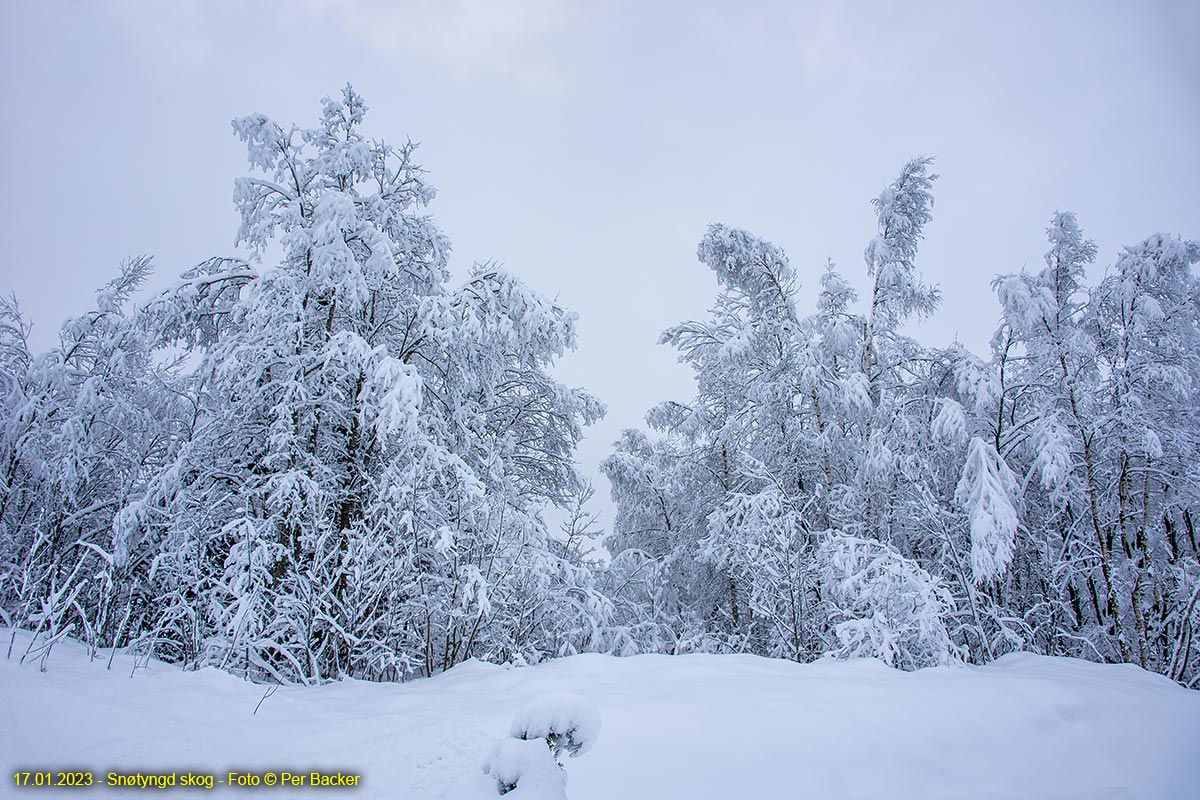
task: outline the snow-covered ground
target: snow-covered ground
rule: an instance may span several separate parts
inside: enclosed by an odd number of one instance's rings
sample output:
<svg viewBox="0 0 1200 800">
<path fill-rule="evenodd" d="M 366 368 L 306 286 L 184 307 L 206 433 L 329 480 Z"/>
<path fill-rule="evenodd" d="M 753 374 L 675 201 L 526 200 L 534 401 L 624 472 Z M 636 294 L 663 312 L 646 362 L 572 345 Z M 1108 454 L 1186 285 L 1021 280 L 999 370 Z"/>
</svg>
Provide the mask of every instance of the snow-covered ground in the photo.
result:
<svg viewBox="0 0 1200 800">
<path fill-rule="evenodd" d="M 90 769 L 101 783 L 108 771 L 209 773 L 324 770 L 362 775 L 357 789 L 230 789 L 216 785 L 221 796 L 434 799 L 481 764 L 498 741 L 508 736 L 515 716 L 546 695 L 566 691 L 582 696 L 599 710 L 601 729 L 591 749 L 568 760 L 567 794 L 574 800 L 626 798 L 749 799 L 764 798 L 1200 798 L 1200 695 L 1132 666 L 1108 666 L 1028 655 L 1010 655 L 989 666 L 897 672 L 875 661 L 795 663 L 745 656 L 577 656 L 519 669 L 470 661 L 438 677 L 395 686 L 349 681 L 314 688 L 286 687 L 263 699 L 264 689 L 212 669 L 189 673 L 157 662 L 131 676 L 132 658 L 118 654 L 110 671 L 69 640 L 56 646 L 45 673 L 17 663 L 21 638 L 11 660 L 0 659 L 0 765 L 7 771 L 0 797 L 49 797 L 54 791 L 13 788 L 14 771 Z M 108 798 L 146 793 L 95 787 L 62 791 L 62 796 Z M 153 795 L 213 796 L 193 789 Z"/>
</svg>

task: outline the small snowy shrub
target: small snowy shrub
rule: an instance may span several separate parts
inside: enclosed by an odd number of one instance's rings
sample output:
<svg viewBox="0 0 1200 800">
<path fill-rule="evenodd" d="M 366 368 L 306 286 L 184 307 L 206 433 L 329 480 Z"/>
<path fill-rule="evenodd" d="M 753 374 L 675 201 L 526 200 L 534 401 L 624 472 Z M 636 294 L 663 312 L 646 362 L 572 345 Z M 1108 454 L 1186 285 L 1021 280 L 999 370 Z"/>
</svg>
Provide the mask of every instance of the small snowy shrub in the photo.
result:
<svg viewBox="0 0 1200 800">
<path fill-rule="evenodd" d="M 515 715 L 510 730 L 511 736 L 517 739 L 528 740 L 541 739 L 545 741 L 556 758 L 561 759 L 563 753 L 572 756 L 583 755 L 597 739 L 600 727 L 600 715 L 595 706 L 580 696 L 569 693 L 553 693 L 540 698 Z"/>
<path fill-rule="evenodd" d="M 486 800 L 503 797 L 507 800 L 567 800 L 565 788 L 568 775 L 556 761 L 543 740 L 524 740 L 504 737 L 496 742 L 479 769 L 469 771 L 452 784 L 443 795 L 443 800 Z"/>
<path fill-rule="evenodd" d="M 824 570 L 823 580 L 832 607 L 836 634 L 841 645 L 833 654 L 843 658 L 874 657 L 893 667 L 908 669 L 945 664 L 955 659 L 958 652 L 945 626 L 945 616 L 954 609 L 953 599 L 941 583 L 916 563 L 885 543 L 834 533 L 821 549 L 820 560 Z"/>
<path fill-rule="evenodd" d="M 552 755 L 544 740 L 508 738 L 498 741 L 485 761 L 483 771 L 495 780 L 497 793 L 515 800 L 565 800 L 567 775 Z"/>
<path fill-rule="evenodd" d="M 566 800 L 567 772 L 560 762 L 564 754 L 577 757 L 591 748 L 600 731 L 600 714 L 594 705 L 580 696 L 569 693 L 553 693 L 541 697 L 516 714 L 510 728 L 511 737 L 499 740 L 482 764 L 482 770 L 466 775 L 446 792 L 442 800 L 483 800 L 490 797 L 502 796 L 509 800 Z"/>
</svg>

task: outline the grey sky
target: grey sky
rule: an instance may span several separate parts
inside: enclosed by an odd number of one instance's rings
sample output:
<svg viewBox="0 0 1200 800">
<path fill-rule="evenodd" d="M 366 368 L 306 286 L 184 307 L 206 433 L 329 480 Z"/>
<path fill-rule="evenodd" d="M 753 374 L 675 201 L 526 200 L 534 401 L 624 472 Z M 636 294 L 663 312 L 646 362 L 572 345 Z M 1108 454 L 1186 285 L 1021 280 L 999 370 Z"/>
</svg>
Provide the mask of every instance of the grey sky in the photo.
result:
<svg viewBox="0 0 1200 800">
<path fill-rule="evenodd" d="M 716 283 L 693 255 L 708 222 L 746 227 L 784 247 L 801 274 L 807 299 L 828 256 L 862 287 L 862 251 L 873 232 L 869 201 L 912 154 L 937 155 L 937 205 L 920 262 L 926 277 L 944 289 L 944 308 L 923 327 L 922 339 L 939 345 L 957 338 L 983 355 L 998 313 L 989 285 L 995 273 L 1040 265 L 1046 222 L 1056 209 L 1075 210 L 1107 265 L 1121 247 L 1158 230 L 1200 237 L 1200 3 L 991 3 L 573 2 L 542 0 L 207 2 L 45 2 L 0 4 L 1 292 L 15 291 L 35 325 L 34 346 L 49 346 L 63 316 L 83 311 L 123 257 L 144 252 L 156 256 L 159 286 L 208 255 L 230 253 L 236 226 L 231 181 L 245 171 L 244 155 L 229 126 L 230 118 L 259 110 L 283 122 L 314 123 L 319 99 L 351 80 L 368 101 L 368 132 L 385 139 L 422 141 L 419 157 L 441 194 L 431 209 L 454 244 L 453 267 L 462 275 L 472 261 L 494 259 L 580 313 L 580 347 L 558 369 L 562 380 L 592 389 L 611 409 L 580 449 L 583 467 L 592 472 L 621 428 L 638 424 L 645 409 L 661 399 L 691 396 L 690 376 L 655 339 L 665 326 L 706 313 Z"/>
</svg>

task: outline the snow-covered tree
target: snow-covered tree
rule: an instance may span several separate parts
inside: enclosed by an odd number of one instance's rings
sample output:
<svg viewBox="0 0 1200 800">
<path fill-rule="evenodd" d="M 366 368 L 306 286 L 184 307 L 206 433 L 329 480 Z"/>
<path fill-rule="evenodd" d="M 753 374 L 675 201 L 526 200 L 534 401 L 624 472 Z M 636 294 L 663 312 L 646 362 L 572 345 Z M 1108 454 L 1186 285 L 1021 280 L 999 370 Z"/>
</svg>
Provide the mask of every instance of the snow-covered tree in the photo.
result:
<svg viewBox="0 0 1200 800">
<path fill-rule="evenodd" d="M 1111 578 L 1121 615 L 1120 640 L 1132 661 L 1181 678 L 1180 663 L 1188 659 L 1184 642 L 1191 637 L 1187 609 L 1200 584 L 1200 574 L 1183 555 L 1175 531 L 1183 514 L 1184 527 L 1190 523 L 1200 491 L 1195 464 L 1200 463 L 1194 402 L 1200 382 L 1200 285 L 1191 269 L 1200 259 L 1200 245 L 1159 234 L 1124 250 L 1113 271 L 1093 292 L 1087 323 L 1097 340 L 1098 394 L 1105 400 L 1092 449 L 1102 487 L 1098 515 L 1104 524 L 1104 550 L 1112 563 Z"/>
<path fill-rule="evenodd" d="M 492 265 L 476 266 L 462 287 L 449 286 L 448 241 L 424 210 L 434 196 L 408 142 L 399 148 L 364 135 L 365 103 L 348 86 L 337 99 L 324 99 L 319 124 L 306 130 L 254 114 L 232 123 L 246 147 L 252 174 L 235 182 L 235 201 L 242 220 L 237 237 L 253 260 L 211 258 L 135 310 L 127 307 L 149 264 L 136 259 L 101 294 L 97 312 L 67 323 L 59 349 L 31 358 L 16 308 L 3 308 L 5 494 L 0 509 L 6 530 L 1 590 L 6 615 L 22 625 L 85 625 L 94 641 L 137 644 L 172 660 L 217 666 L 276 681 L 318 681 L 347 674 L 377 679 L 432 673 L 473 655 L 542 657 L 601 647 L 611 611 L 578 551 L 565 552 L 547 530 L 541 511 L 546 504 L 567 505 L 581 490 L 572 455 L 585 427 L 604 413 L 598 400 L 553 380 L 548 369 L 575 341 L 575 315 Z"/>
<path fill-rule="evenodd" d="M 128 622 L 132 575 L 145 569 L 152 557 L 127 527 L 120 509 L 138 495 L 169 454 L 181 408 L 178 398 L 161 390 L 161 380 L 170 368 L 150 362 L 151 342 L 129 306 L 132 294 L 141 286 L 152 268 L 147 257 L 127 260 L 118 275 L 98 292 L 96 309 L 63 323 L 58 345 L 43 355 L 31 357 L 24 342 L 25 329 L 13 304 L 4 305 L 4 363 L 3 496 L 0 500 L 0 519 L 4 530 L 0 574 L 8 617 L 45 635 L 45 647 L 68 632 L 85 640 L 92 648 L 118 640 Z"/>
<path fill-rule="evenodd" d="M 908 668 L 960 658 L 983 662 L 1016 648 L 1138 663 L 1190 684 L 1198 680 L 1195 544 L 1196 416 L 1189 405 L 1197 377 L 1197 245 L 1160 235 L 1127 249 L 1105 281 L 1089 289 L 1086 273 L 1097 252 L 1069 212 L 1053 216 L 1045 269 L 995 279 L 1003 314 L 990 363 L 961 347 L 923 348 L 905 326 L 937 309 L 938 291 L 921 283 L 915 261 L 933 203 L 929 158 L 913 159 L 874 201 L 879 231 L 864 253 L 871 290 L 861 314 L 854 291 L 831 265 L 820 276 L 814 313 L 801 314 L 800 278 L 779 248 L 738 230 L 714 225 L 700 244 L 699 259 L 716 273 L 720 289 L 708 320 L 678 324 L 663 335 L 695 373 L 697 395 L 686 403 L 661 403 L 646 418 L 653 435 L 627 430 L 605 466 L 617 506 L 610 573 L 631 576 L 613 583 L 624 591 L 640 573 L 654 576 L 638 597 L 621 596 L 661 630 L 686 630 L 688 641 L 804 660 L 825 652 L 876 656 Z"/>
</svg>

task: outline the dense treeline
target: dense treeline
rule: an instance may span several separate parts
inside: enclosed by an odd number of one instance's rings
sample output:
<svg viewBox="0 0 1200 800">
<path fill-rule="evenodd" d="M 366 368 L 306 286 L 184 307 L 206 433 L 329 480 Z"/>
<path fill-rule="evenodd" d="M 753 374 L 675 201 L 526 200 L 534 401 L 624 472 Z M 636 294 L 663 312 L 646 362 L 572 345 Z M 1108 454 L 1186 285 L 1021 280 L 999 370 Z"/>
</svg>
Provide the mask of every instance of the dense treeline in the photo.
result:
<svg viewBox="0 0 1200 800">
<path fill-rule="evenodd" d="M 1157 234 L 1125 250 L 1097 286 L 1084 283 L 1096 250 L 1069 212 L 1053 215 L 1044 269 L 996 278 L 1001 318 L 987 362 L 957 346 L 929 349 L 901 331 L 936 308 L 940 297 L 917 276 L 914 257 L 933 204 L 929 159 L 917 159 L 874 201 L 879 231 L 864 253 L 872 290 L 861 313 L 854 310 L 855 292 L 831 265 L 820 278 L 814 313 L 801 316 L 798 276 L 780 249 L 743 231 L 713 225 L 699 246 L 699 259 L 716 273 L 721 289 L 708 320 L 677 325 L 662 336 L 696 372 L 697 396 L 687 404 L 664 402 L 646 417 L 655 436 L 629 429 L 604 465 L 617 503 L 613 571 L 627 575 L 621 595 L 637 594 L 628 618 L 657 650 L 717 648 L 806 660 L 828 652 L 877 656 L 903 668 L 963 659 L 981 663 L 1013 650 L 1136 663 L 1194 687 L 1200 679 L 1197 602 L 1200 591 L 1200 416 L 1200 284 L 1191 270 L 1200 254 L 1197 244 Z"/>
<path fill-rule="evenodd" d="M 933 205 L 929 160 L 913 160 L 875 201 L 880 232 L 864 253 L 873 288 L 863 303 L 832 265 L 821 275 L 813 312 L 801 314 L 801 282 L 781 250 L 743 231 L 712 226 L 698 252 L 722 287 L 707 320 L 676 325 L 662 336 L 695 371 L 697 394 L 689 403 L 663 402 L 646 417 L 651 433 L 627 430 L 604 465 L 618 510 L 606 560 L 586 562 L 589 488 L 573 466 L 574 447 L 604 406 L 549 376 L 553 360 L 575 344 L 574 315 L 492 265 L 477 266 L 463 286 L 450 287 L 446 239 L 423 211 L 433 197 L 413 150 L 363 138 L 364 101 L 348 87 L 311 129 L 286 128 L 258 114 L 234 121 L 254 174 L 235 183 L 247 260 L 211 258 L 145 302 L 132 302 L 152 264 L 132 258 L 99 294 L 96 309 L 63 325 L 58 346 L 33 356 L 15 301 L 0 305 L 0 612 L 6 625 L 37 631 L 27 657 L 43 656 L 65 635 L 99 648 L 128 646 L 188 666 L 213 665 L 261 680 L 312 682 L 349 675 L 381 681 L 435 673 L 470 657 L 520 661 L 578 652 L 735 651 L 806 660 L 828 653 L 875 656 L 904 669 L 959 660 L 982 662 L 1017 649 L 1139 664 L 1193 687 L 1200 681 L 1200 567 L 1197 385 L 1200 380 L 1200 247 L 1159 235 L 1126 250 L 1098 284 L 1085 283 L 1096 250 L 1070 213 L 1053 216 L 1045 269 L 997 278 L 1001 320 L 987 362 L 959 347 L 927 348 L 904 332 L 940 302 L 916 274 L 916 251 Z M 569 510 L 562 534 L 548 530 L 542 512 L 550 504 Z"/>
</svg>

